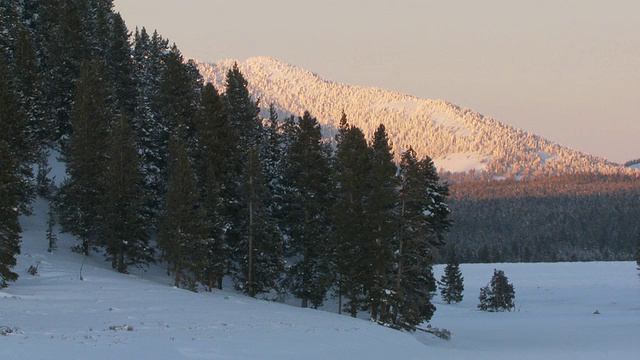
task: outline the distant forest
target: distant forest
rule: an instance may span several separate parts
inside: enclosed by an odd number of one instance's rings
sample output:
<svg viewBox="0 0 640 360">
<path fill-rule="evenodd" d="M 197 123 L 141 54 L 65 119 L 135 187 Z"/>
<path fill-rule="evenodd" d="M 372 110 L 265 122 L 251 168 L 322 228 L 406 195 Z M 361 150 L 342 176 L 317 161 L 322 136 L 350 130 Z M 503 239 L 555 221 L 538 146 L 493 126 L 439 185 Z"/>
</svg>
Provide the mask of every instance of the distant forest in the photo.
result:
<svg viewBox="0 0 640 360">
<path fill-rule="evenodd" d="M 448 200 L 454 225 L 446 236 L 446 241 L 456 245 L 463 262 L 532 262 L 633 260 L 635 256 L 640 232 L 640 179 L 636 176 L 591 174 L 581 174 L 547 177 L 524 181 L 506 180 L 478 180 L 456 174 L 444 174 L 443 178 L 451 181 L 451 196 Z"/>
</svg>

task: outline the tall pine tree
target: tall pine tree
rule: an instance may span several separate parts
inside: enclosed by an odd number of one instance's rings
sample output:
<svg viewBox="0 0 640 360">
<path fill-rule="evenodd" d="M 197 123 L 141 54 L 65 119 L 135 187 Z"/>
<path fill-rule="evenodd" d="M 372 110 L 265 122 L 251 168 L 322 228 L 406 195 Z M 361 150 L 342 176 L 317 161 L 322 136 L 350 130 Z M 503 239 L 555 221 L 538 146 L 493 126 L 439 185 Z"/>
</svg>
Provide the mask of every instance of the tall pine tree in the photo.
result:
<svg viewBox="0 0 640 360">
<path fill-rule="evenodd" d="M 108 159 L 105 170 L 105 185 L 104 198 L 100 208 L 101 214 L 101 242 L 105 248 L 107 259 L 111 261 L 112 268 L 123 273 L 127 272 L 129 267 L 146 265 L 153 260 L 153 250 L 149 243 L 148 225 L 144 213 L 145 202 L 143 188 L 143 182 L 140 165 L 130 124 L 122 113 L 113 127 L 109 137 L 108 152 Z"/>
<path fill-rule="evenodd" d="M 340 124 L 340 129 L 336 138 L 337 142 L 336 161 L 336 180 L 337 184 L 336 201 L 333 210 L 335 253 L 334 259 L 338 277 L 339 312 L 343 296 L 347 301 L 347 310 L 354 318 L 366 302 L 364 285 L 370 276 L 369 259 L 361 255 L 366 253 L 370 235 L 368 217 L 366 210 L 366 204 L 370 194 L 371 150 L 367 145 L 363 132 L 358 128 L 349 124 L 343 112 Z"/>
<path fill-rule="evenodd" d="M 164 200 L 164 193 L 166 189 L 166 165 L 167 143 L 160 141 L 163 137 L 166 130 L 160 114 L 161 104 L 160 85 L 165 66 L 164 59 L 168 50 L 168 42 L 155 32 L 150 36 L 144 27 L 140 30 L 136 30 L 134 37 L 133 58 L 136 89 L 136 98 L 135 114 L 133 118 L 133 127 L 135 134 L 137 147 L 142 159 L 142 171 L 145 182 L 145 196 L 148 200 L 148 212 L 151 217 L 157 215 Z"/>
<path fill-rule="evenodd" d="M 322 139 L 319 122 L 306 111 L 296 124 L 296 136 L 288 151 L 288 165 L 285 172 L 284 186 L 286 190 L 283 201 L 285 215 L 283 226 L 288 238 L 287 247 L 288 257 L 298 259 L 287 271 L 286 283 L 292 294 L 302 300 L 302 307 L 307 307 L 309 303 L 315 308 L 321 305 L 332 282 L 332 267 L 329 259 L 331 248 L 331 235 L 330 212 L 332 187 L 332 174 L 329 161 L 323 149 Z"/>
<path fill-rule="evenodd" d="M 238 135 L 238 142 L 234 152 L 237 166 L 236 171 L 236 181 L 230 185 L 230 190 L 236 194 L 235 201 L 228 208 L 233 219 L 230 239 L 236 267 L 235 277 L 236 286 L 250 296 L 276 288 L 284 267 L 282 237 L 270 204 L 273 199 L 265 172 L 265 154 L 264 129 L 260 120 L 258 104 L 252 98 L 248 90 L 248 83 L 235 63 L 233 68 L 228 71 L 225 87 L 225 96 L 227 112 L 230 124 Z"/>
<path fill-rule="evenodd" d="M 436 289 L 436 281 L 434 277 L 432 267 L 436 251 L 443 245 L 443 235 L 450 225 L 448 218 L 449 210 L 444 201 L 448 193 L 448 186 L 440 184 L 433 162 L 428 157 L 418 161 L 414 150 L 410 148 L 402 155 L 400 167 L 400 177 L 401 181 L 399 209 L 399 227 L 395 287 L 395 295 L 392 308 L 392 323 L 397 327 L 412 330 L 421 323 L 430 320 L 436 308 L 431 302 L 432 294 Z"/>
<path fill-rule="evenodd" d="M 371 188 L 366 208 L 368 224 L 369 237 L 364 256 L 369 262 L 370 275 L 365 285 L 367 296 L 366 308 L 370 309 L 372 321 L 384 321 L 387 317 L 386 311 L 389 300 L 388 296 L 391 285 L 391 275 L 394 261 L 393 250 L 393 243 L 397 229 L 397 221 L 396 206 L 398 202 L 398 188 L 397 167 L 394 161 L 393 151 L 385 127 L 381 123 L 375 132 L 371 146 L 372 159 L 369 180 Z"/>
<path fill-rule="evenodd" d="M 81 2 L 74 0 L 42 0 L 39 13 L 41 17 L 40 28 L 42 52 L 43 57 L 41 62 L 45 100 L 45 116 L 52 119 L 55 125 L 53 140 L 58 141 L 65 153 L 72 130 L 72 109 L 75 98 L 76 82 L 80 78 L 82 62 L 91 59 L 85 43 L 85 35 L 80 6 Z"/>
<path fill-rule="evenodd" d="M 216 287 L 222 290 L 222 279 L 229 265 L 229 248 L 225 229 L 229 226 L 230 222 L 226 204 L 230 201 L 227 189 L 231 188 L 233 177 L 234 147 L 237 143 L 237 135 L 230 126 L 223 99 L 212 84 L 208 82 L 203 89 L 202 94 L 201 109 L 196 122 L 196 138 L 198 143 L 195 166 L 201 197 L 202 206 L 206 214 L 208 231 L 206 246 L 206 258 L 201 281 L 211 288 Z"/>
<path fill-rule="evenodd" d="M 266 184 L 258 150 L 251 148 L 245 159 L 246 164 L 243 170 L 240 196 L 243 206 L 241 217 L 238 224 L 239 236 L 235 249 L 235 255 L 237 270 L 235 275 L 236 287 L 248 295 L 254 297 L 259 293 L 267 292 L 272 289 L 277 289 L 278 282 L 284 269 L 283 251 L 281 234 L 274 219 L 271 215 L 269 208 L 269 204 L 271 200 L 269 189 Z"/>
<path fill-rule="evenodd" d="M 169 266 L 169 272 L 173 274 L 175 287 L 182 286 L 191 289 L 195 289 L 196 277 L 202 267 L 203 255 L 203 242 L 207 236 L 207 229 L 205 225 L 205 215 L 200 203 L 200 197 L 194 172 L 188 157 L 184 137 L 178 131 L 174 131 L 170 144 L 170 162 L 168 190 L 166 194 L 166 207 L 160 215 L 159 223 L 158 244 Z"/>
<path fill-rule="evenodd" d="M 0 138 L 0 289 L 6 287 L 9 282 L 17 280 L 18 275 L 10 269 L 16 265 L 16 255 L 20 254 L 20 236 L 21 230 L 18 218 L 19 214 L 17 210 L 19 202 L 19 178 L 15 175 L 17 173 L 14 154 L 6 144 L 4 139 Z M 4 113 L 2 107 L 0 107 L 0 116 Z M 3 121 L 0 121 L 0 130 L 2 130 Z"/>
<path fill-rule="evenodd" d="M 28 123 L 25 115 L 21 110 L 16 94 L 12 86 L 12 81 L 9 69 L 0 55 L 0 122 L 1 126 L 0 137 L 8 147 L 17 168 L 18 184 L 19 203 L 21 212 L 28 213 L 29 205 L 34 196 L 34 188 L 32 184 L 33 173 L 31 169 L 32 162 L 35 160 L 33 146 L 29 141 L 28 130 Z"/>
<path fill-rule="evenodd" d="M 112 121 L 111 106 L 109 100 L 109 92 L 110 86 L 105 78 L 104 67 L 96 61 L 91 63 L 85 62 L 82 67 L 81 77 L 78 82 L 72 116 L 72 125 L 73 132 L 69 142 L 69 147 L 65 158 L 69 178 L 62 185 L 60 196 L 62 203 L 61 223 L 63 230 L 78 236 L 82 242 L 82 252 L 88 254 L 91 245 L 97 245 L 98 232 L 101 219 L 99 208 L 104 196 L 105 176 L 104 171 L 107 158 L 107 145 L 108 129 Z"/>
</svg>

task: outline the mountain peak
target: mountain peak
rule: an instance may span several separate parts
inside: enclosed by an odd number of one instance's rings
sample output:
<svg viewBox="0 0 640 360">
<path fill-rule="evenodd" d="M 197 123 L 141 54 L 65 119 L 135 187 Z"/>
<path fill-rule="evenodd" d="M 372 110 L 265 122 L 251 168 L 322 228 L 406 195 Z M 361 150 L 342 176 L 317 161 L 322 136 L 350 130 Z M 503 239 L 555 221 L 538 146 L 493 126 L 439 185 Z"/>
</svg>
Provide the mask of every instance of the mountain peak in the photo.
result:
<svg viewBox="0 0 640 360">
<path fill-rule="evenodd" d="M 421 156 L 430 156 L 441 171 L 481 173 L 497 178 L 510 177 L 519 178 L 583 172 L 615 173 L 632 171 L 601 158 L 582 153 L 555 143 L 536 135 L 506 125 L 476 112 L 442 100 L 423 99 L 407 94 L 376 88 L 348 85 L 326 80 L 309 71 L 269 57 L 254 57 L 244 61 L 226 60 L 211 64 L 198 64 L 204 78 L 223 90 L 226 73 L 236 62 L 249 84 L 249 89 L 265 108 L 271 103 L 282 116 L 299 115 L 308 110 L 323 127 L 323 136 L 330 139 L 336 134 L 341 114 L 345 112 L 350 123 L 361 128 L 369 138 L 381 122 L 385 125 L 395 149 L 397 157 L 410 146 Z"/>
</svg>

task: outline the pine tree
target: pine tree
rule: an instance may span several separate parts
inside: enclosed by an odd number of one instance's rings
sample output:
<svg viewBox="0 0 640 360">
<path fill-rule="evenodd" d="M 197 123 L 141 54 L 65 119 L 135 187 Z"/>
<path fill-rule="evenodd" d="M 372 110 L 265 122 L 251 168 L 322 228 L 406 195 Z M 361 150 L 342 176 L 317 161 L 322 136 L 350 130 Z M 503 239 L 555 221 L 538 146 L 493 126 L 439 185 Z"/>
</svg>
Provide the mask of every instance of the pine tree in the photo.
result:
<svg viewBox="0 0 640 360">
<path fill-rule="evenodd" d="M 150 133 L 142 137 L 147 141 L 143 146 L 143 152 L 146 156 L 145 162 L 149 163 L 145 168 L 151 176 L 149 179 L 152 196 L 156 201 L 151 204 L 153 213 L 164 207 L 162 194 L 168 192 L 169 144 L 171 134 L 179 128 L 184 146 L 191 158 L 195 152 L 195 119 L 198 111 L 200 86 L 201 78 L 194 78 L 189 65 L 184 63 L 183 56 L 174 44 L 161 58 L 163 62 L 160 77 L 157 84 L 158 88 L 150 102 L 151 109 L 151 121 L 137 130 Z M 154 53 L 159 49 L 155 48 L 163 44 L 160 40 L 153 40 L 157 37 L 155 33 L 150 45 Z"/>
<path fill-rule="evenodd" d="M 366 203 L 370 194 L 371 150 L 367 145 L 363 132 L 359 128 L 349 125 L 343 112 L 339 133 L 336 138 L 337 145 L 336 158 L 336 179 L 337 183 L 336 200 L 333 210 L 333 215 L 336 269 L 338 276 L 338 291 L 340 309 L 342 297 L 348 299 L 347 310 L 354 318 L 365 302 L 365 292 L 364 285 L 370 276 L 369 259 L 363 256 L 366 252 L 371 233 L 368 225 L 366 209 Z"/>
<path fill-rule="evenodd" d="M 28 125 L 25 115 L 21 110 L 14 90 L 11 85 L 11 79 L 9 71 L 1 55 L 0 57 L 0 131 L 0 140 L 3 140 L 11 153 L 17 167 L 17 172 L 16 174 L 19 178 L 19 186 L 17 190 L 19 193 L 19 204 L 21 213 L 28 213 L 30 204 L 34 196 L 35 189 L 32 185 L 33 171 L 32 173 L 31 165 L 35 158 L 32 144 L 29 142 L 28 129 Z"/>
<path fill-rule="evenodd" d="M 41 87 L 41 77 L 38 71 L 38 67 L 39 63 L 33 38 L 30 30 L 26 27 L 22 26 L 18 35 L 18 39 L 14 53 L 16 58 L 13 72 L 15 75 L 15 88 L 22 113 L 27 117 L 28 129 L 27 136 L 31 145 L 29 148 L 25 148 L 23 152 L 35 157 L 40 147 L 51 143 L 52 125 L 50 121 L 43 116 L 43 108 L 42 99 L 44 98 Z"/>
<path fill-rule="evenodd" d="M 442 299 L 448 303 L 446 304 L 456 303 L 462 301 L 463 297 L 462 293 L 464 289 L 463 280 L 464 282 L 459 266 L 459 261 L 454 246 L 452 246 L 449 251 L 449 259 L 444 270 L 444 274 L 439 282 Z"/>
<path fill-rule="evenodd" d="M 212 84 L 208 82 L 203 89 L 202 94 L 201 109 L 196 122 L 196 136 L 198 147 L 196 156 L 195 167 L 201 193 L 201 202 L 207 218 L 208 235 L 206 245 L 207 255 L 201 281 L 209 286 L 210 291 L 214 285 L 222 290 L 222 279 L 229 265 L 229 248 L 225 230 L 230 223 L 226 204 L 230 201 L 227 191 L 231 186 L 233 178 L 234 147 L 236 143 L 237 136 L 229 124 L 228 118 L 223 99 Z"/>
<path fill-rule="evenodd" d="M 101 217 L 101 242 L 106 250 L 105 255 L 111 262 L 112 268 L 122 273 L 126 273 L 129 267 L 146 265 L 153 260 L 153 250 L 149 244 L 148 226 L 144 213 L 145 200 L 142 188 L 143 184 L 139 161 L 130 124 L 123 113 L 113 126 L 109 137 L 108 156 L 104 175 L 105 181 L 104 199 L 100 207 Z"/>
<path fill-rule="evenodd" d="M 282 258 L 282 238 L 272 209 L 269 205 L 274 199 L 267 182 L 265 171 L 266 160 L 262 155 L 268 154 L 264 149 L 264 129 L 260 120 L 258 104 L 253 100 L 247 88 L 248 84 L 236 64 L 228 71 L 225 87 L 225 99 L 229 122 L 238 136 L 238 142 L 233 154 L 237 164 L 235 184 L 230 184 L 230 195 L 235 192 L 235 203 L 228 207 L 232 220 L 230 239 L 236 267 L 235 279 L 237 288 L 252 296 L 276 287 L 283 270 L 284 262 Z"/>
<path fill-rule="evenodd" d="M 134 63 L 132 57 L 133 53 L 131 40 L 131 35 L 119 13 L 111 14 L 111 25 L 109 30 L 110 36 L 105 36 L 110 42 L 107 46 L 105 57 L 106 61 L 107 73 L 113 85 L 115 101 L 118 107 L 124 110 L 127 118 L 131 119 L 135 118 L 136 97 L 137 93 L 136 88 L 134 72 Z"/>
<path fill-rule="evenodd" d="M 19 214 L 17 210 L 19 202 L 19 179 L 17 175 L 16 166 L 13 153 L 6 144 L 4 139 L 0 138 L 0 289 L 5 288 L 9 282 L 16 281 L 19 276 L 10 269 L 16 265 L 16 255 L 20 255 L 20 238 L 21 228 L 18 219 Z M 0 130 L 2 130 L 3 123 L 0 120 Z M 0 106 L 0 114 L 4 112 Z"/>
<path fill-rule="evenodd" d="M 515 295 L 513 284 L 509 283 L 507 278 L 502 270 L 495 270 L 491 280 L 490 284 L 482 288 L 481 289 L 479 298 L 480 302 L 477 306 L 480 310 L 492 312 L 503 311 L 512 311 L 510 310 L 516 307 L 514 303 Z"/>
<path fill-rule="evenodd" d="M 55 127 L 53 137 L 58 141 L 65 153 L 72 130 L 71 118 L 73 104 L 75 99 L 76 83 L 80 77 L 82 62 L 90 59 L 85 44 L 84 30 L 79 2 L 75 0 L 42 0 L 39 9 L 41 38 L 39 41 L 42 47 L 43 58 L 41 64 L 43 68 L 43 77 L 45 116 L 53 121 Z"/>
<path fill-rule="evenodd" d="M 48 247 L 47 251 L 51 253 L 57 250 L 57 242 L 58 240 L 54 230 L 56 223 L 54 208 L 53 204 L 50 201 L 48 209 L 47 229 L 45 235 L 46 239 L 48 243 Z"/>
<path fill-rule="evenodd" d="M 386 309 L 389 302 L 388 293 L 392 286 L 390 282 L 394 259 L 393 252 L 393 243 L 397 227 L 397 217 L 396 210 L 398 199 L 398 188 L 397 167 L 394 161 L 393 151 L 384 125 L 380 124 L 374 134 L 371 146 L 372 160 L 371 170 L 369 178 L 371 189 L 366 208 L 368 220 L 368 229 L 370 233 L 369 243 L 366 247 L 364 256 L 369 260 L 368 266 L 371 270 L 365 286 L 367 297 L 367 306 L 371 311 L 371 318 L 375 321 L 383 321 L 387 318 Z"/>
<path fill-rule="evenodd" d="M 88 254 L 91 245 L 97 245 L 100 216 L 99 208 L 104 196 L 104 187 L 105 183 L 104 170 L 107 158 L 107 144 L 108 128 L 112 121 L 111 108 L 108 92 L 111 86 L 105 81 L 104 68 L 97 62 L 83 64 L 81 77 L 78 82 L 72 117 L 73 133 L 69 143 L 69 148 L 65 157 L 69 177 L 62 185 L 60 196 L 63 203 L 60 222 L 64 230 L 78 236 L 82 242 L 81 249 L 83 253 Z"/>
<path fill-rule="evenodd" d="M 262 125 L 259 116 L 259 110 L 258 103 L 253 100 L 248 89 L 248 83 L 236 64 L 228 71 L 225 84 L 225 98 L 227 105 L 229 120 L 231 124 L 236 130 L 240 137 L 238 145 L 242 152 L 247 153 L 249 148 L 259 146 L 262 129 Z"/>
<path fill-rule="evenodd" d="M 286 282 L 292 294 L 302 300 L 302 307 L 307 307 L 309 303 L 315 308 L 321 306 L 332 281 L 331 265 L 329 260 L 331 232 L 330 219 L 330 210 L 332 186 L 332 176 L 329 160 L 324 152 L 320 127 L 316 119 L 309 112 L 305 112 L 295 125 L 296 136 L 287 152 L 288 165 L 285 172 L 284 186 L 286 190 L 283 201 L 284 218 L 283 227 L 287 235 L 287 257 L 299 259 L 288 269 Z"/>
<path fill-rule="evenodd" d="M 207 230 L 205 224 L 205 214 L 199 203 L 200 197 L 197 186 L 197 181 L 191 164 L 188 158 L 184 138 L 175 130 L 170 143 L 170 162 L 168 190 L 166 194 L 166 207 L 160 215 L 159 220 L 158 244 L 169 266 L 168 272 L 173 274 L 175 287 L 181 286 L 194 290 L 197 273 L 201 271 L 203 259 L 203 241 L 207 236 Z"/>
<path fill-rule="evenodd" d="M 257 150 L 251 149 L 247 155 L 245 166 L 242 173 L 241 194 L 241 201 L 244 206 L 243 211 L 246 215 L 240 218 L 238 223 L 239 237 L 234 250 L 237 268 L 235 276 L 236 288 L 253 297 L 260 293 L 266 292 L 277 287 L 277 283 L 284 269 L 283 251 L 281 234 L 274 219 L 271 215 L 268 206 L 271 199 L 270 193 L 265 181 L 262 167 Z"/>
<path fill-rule="evenodd" d="M 137 146 L 142 159 L 142 171 L 145 182 L 145 196 L 148 200 L 148 212 L 150 217 L 158 214 L 164 199 L 166 168 L 166 144 L 160 140 L 165 130 L 160 113 L 161 105 L 160 98 L 160 83 L 165 67 L 164 59 L 168 50 L 168 42 L 155 32 L 150 36 L 143 27 L 140 31 L 136 30 L 134 37 L 133 58 L 136 89 L 136 99 L 135 114 L 133 118 L 133 128 L 135 133 Z"/>
<path fill-rule="evenodd" d="M 401 186 L 400 190 L 399 213 L 400 226 L 398 237 L 397 261 L 395 280 L 395 291 L 392 308 L 392 321 L 395 326 L 409 330 L 414 330 L 416 326 L 432 317 L 436 307 L 431 303 L 432 294 L 436 289 L 436 281 L 433 274 L 432 266 L 436 252 L 443 244 L 443 236 L 450 226 L 448 218 L 449 210 L 444 201 L 448 193 L 448 186 L 440 184 L 433 162 L 427 157 L 419 161 L 411 147 L 402 155 L 400 167 Z"/>
</svg>

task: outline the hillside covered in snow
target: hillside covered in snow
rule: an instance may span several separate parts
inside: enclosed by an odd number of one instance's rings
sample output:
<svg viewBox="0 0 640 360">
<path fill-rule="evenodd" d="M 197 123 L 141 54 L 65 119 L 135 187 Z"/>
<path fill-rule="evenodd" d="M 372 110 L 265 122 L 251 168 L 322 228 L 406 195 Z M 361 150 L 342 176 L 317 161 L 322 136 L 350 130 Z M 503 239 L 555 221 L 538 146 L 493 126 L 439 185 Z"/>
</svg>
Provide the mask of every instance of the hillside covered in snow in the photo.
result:
<svg viewBox="0 0 640 360">
<path fill-rule="evenodd" d="M 447 306 L 437 295 L 434 299 L 437 310 L 430 325 L 452 331 L 451 340 L 446 341 L 424 332 L 409 333 L 388 329 L 366 320 L 335 314 L 335 302 L 328 302 L 322 310 L 303 309 L 293 306 L 246 297 L 230 291 L 195 292 L 174 288 L 160 265 L 126 275 L 111 270 L 109 264 L 96 254 L 86 258 L 68 249 L 78 241 L 69 235 L 60 234 L 58 250 L 48 254 L 45 236 L 47 203 L 39 199 L 35 204 L 36 215 L 20 219 L 24 230 L 22 242 L 23 248 L 15 270 L 20 274 L 19 280 L 0 292 L 0 359 L 112 359 L 116 358 L 181 359 L 468 359 L 635 359 L 640 348 L 636 332 L 640 324 L 640 282 L 634 262 L 609 262 L 538 264 L 463 264 L 461 268 L 465 281 L 464 301 Z M 502 269 L 514 285 L 516 293 L 516 312 L 490 313 L 477 310 L 479 288 L 487 284 L 494 268 Z M 37 276 L 29 275 L 27 268 L 37 265 Z M 443 266 L 434 269 L 438 278 L 443 274 Z"/>
<path fill-rule="evenodd" d="M 250 90 L 265 110 L 272 103 L 282 116 L 301 115 L 305 111 L 311 112 L 324 128 L 324 136 L 330 138 L 335 134 L 343 110 L 351 123 L 360 128 L 370 137 L 381 122 L 386 126 L 397 156 L 411 145 L 419 156 L 427 155 L 434 159 L 436 166 L 440 169 L 452 172 L 469 172 L 482 171 L 498 177 L 528 178 L 538 176 L 589 172 L 612 173 L 629 171 L 604 159 L 593 156 L 559 145 L 541 137 L 503 124 L 489 117 L 442 100 L 429 100 L 381 89 L 347 85 L 329 81 L 309 71 L 267 57 L 256 57 L 237 64 L 248 81 Z M 227 71 L 234 65 L 234 59 L 211 64 L 199 63 L 199 69 L 206 82 L 211 82 L 219 89 L 223 89 Z"/>
</svg>

